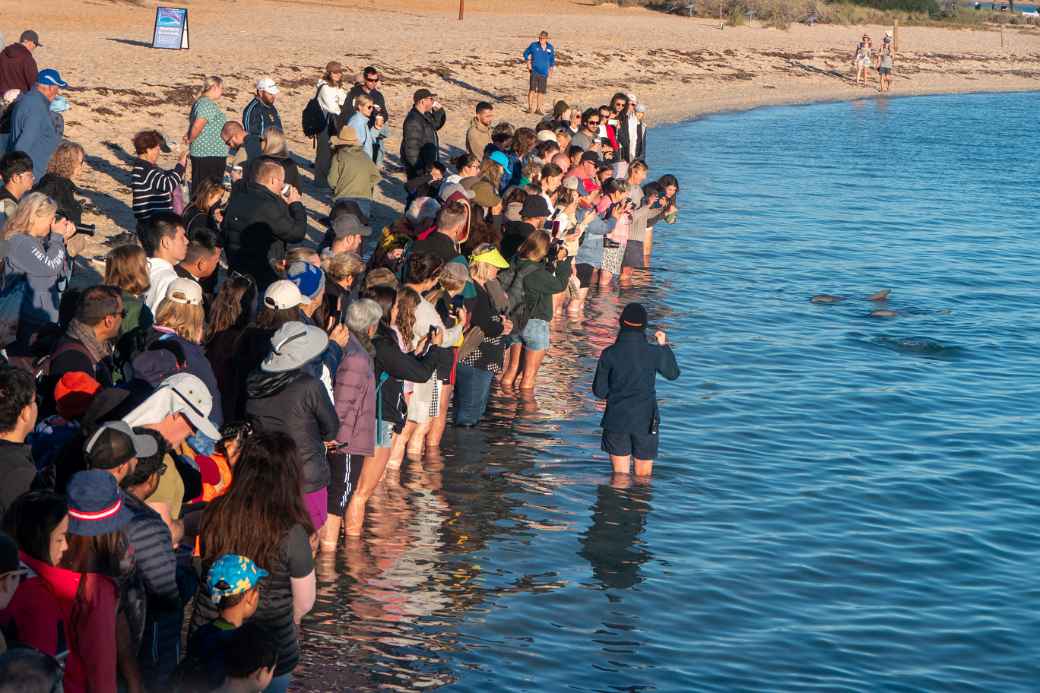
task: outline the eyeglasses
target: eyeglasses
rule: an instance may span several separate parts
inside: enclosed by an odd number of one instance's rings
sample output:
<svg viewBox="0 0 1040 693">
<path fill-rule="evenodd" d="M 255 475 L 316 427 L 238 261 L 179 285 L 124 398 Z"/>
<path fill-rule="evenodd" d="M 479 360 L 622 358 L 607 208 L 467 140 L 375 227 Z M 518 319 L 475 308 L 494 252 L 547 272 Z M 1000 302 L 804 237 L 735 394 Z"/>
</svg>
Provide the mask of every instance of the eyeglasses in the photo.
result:
<svg viewBox="0 0 1040 693">
<path fill-rule="evenodd" d="M 381 81 L 381 79 L 378 75 L 374 77 L 366 77 L 364 78 L 366 82 L 375 83 L 377 83 Z"/>
</svg>

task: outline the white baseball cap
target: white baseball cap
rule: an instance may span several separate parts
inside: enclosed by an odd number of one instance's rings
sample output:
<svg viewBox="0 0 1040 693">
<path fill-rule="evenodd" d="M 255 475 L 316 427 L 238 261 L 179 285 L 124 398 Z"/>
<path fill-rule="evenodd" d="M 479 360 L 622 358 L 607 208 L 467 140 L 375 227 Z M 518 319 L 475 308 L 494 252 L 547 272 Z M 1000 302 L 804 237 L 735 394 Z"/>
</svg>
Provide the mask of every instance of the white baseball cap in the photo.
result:
<svg viewBox="0 0 1040 693">
<path fill-rule="evenodd" d="M 279 93 L 279 89 L 274 80 L 268 77 L 265 77 L 258 80 L 256 84 L 256 91 L 263 91 L 274 95 Z"/>
<path fill-rule="evenodd" d="M 165 378 L 156 390 L 139 406 L 123 417 L 123 421 L 132 426 L 144 426 L 157 424 L 168 416 L 179 413 L 184 415 L 196 430 L 212 440 L 220 440 L 220 432 L 209 418 L 213 405 L 212 395 L 201 379 L 191 373 L 179 373 Z"/>
<path fill-rule="evenodd" d="M 541 130 L 536 134 L 537 141 L 541 142 L 545 142 L 550 141 L 555 142 L 557 139 L 554 131 L 550 130 Z"/>
<path fill-rule="evenodd" d="M 303 305 L 309 302 L 301 293 L 298 287 L 292 282 L 288 280 L 280 280 L 272 283 L 267 289 L 264 294 L 263 301 L 264 305 L 275 310 L 283 310 Z"/>
<path fill-rule="evenodd" d="M 164 298 L 172 302 L 186 305 L 199 306 L 203 306 L 203 292 L 201 286 L 193 280 L 186 278 L 177 278 L 169 285 Z"/>
</svg>

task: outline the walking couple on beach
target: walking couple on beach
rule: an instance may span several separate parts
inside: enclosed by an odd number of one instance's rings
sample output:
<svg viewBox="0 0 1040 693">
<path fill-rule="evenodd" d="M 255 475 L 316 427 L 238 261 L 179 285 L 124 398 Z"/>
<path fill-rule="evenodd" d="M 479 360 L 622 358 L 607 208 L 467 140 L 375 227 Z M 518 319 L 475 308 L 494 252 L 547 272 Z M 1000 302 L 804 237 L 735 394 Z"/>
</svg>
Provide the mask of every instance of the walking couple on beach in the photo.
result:
<svg viewBox="0 0 1040 693">
<path fill-rule="evenodd" d="M 853 66 L 856 72 L 856 85 L 867 86 L 867 71 L 872 68 L 876 69 L 878 74 L 878 92 L 890 91 L 891 85 L 894 54 L 895 54 L 893 32 L 887 31 L 883 39 L 881 48 L 874 50 L 871 37 L 865 33 L 854 51 Z"/>
</svg>

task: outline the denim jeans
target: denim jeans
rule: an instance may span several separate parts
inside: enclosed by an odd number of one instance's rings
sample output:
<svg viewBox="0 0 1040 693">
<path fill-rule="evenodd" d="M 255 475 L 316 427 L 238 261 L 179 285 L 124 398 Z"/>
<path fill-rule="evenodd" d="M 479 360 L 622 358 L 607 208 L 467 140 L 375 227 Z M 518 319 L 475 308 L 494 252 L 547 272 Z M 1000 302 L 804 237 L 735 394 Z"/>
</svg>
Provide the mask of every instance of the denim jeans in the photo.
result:
<svg viewBox="0 0 1040 693">
<path fill-rule="evenodd" d="M 488 370 L 460 364 L 457 368 L 456 373 L 454 412 L 454 425 L 473 426 L 482 418 L 486 410 L 489 398 L 493 376 Z"/>
</svg>

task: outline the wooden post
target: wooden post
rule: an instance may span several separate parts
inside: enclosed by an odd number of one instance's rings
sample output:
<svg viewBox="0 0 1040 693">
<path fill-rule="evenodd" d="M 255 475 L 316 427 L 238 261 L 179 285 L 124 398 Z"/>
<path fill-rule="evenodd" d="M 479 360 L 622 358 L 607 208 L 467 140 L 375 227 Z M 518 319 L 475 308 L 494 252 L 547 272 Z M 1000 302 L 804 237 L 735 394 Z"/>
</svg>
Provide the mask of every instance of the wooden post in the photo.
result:
<svg viewBox="0 0 1040 693">
<path fill-rule="evenodd" d="M 898 53 L 899 47 L 899 20 L 897 17 L 894 21 L 893 34 L 893 52 Z"/>
<path fill-rule="evenodd" d="M 464 17 L 464 0 L 459 0 L 459 10 L 458 19 L 459 21 L 463 21 Z"/>
<path fill-rule="evenodd" d="M 1005 48 L 1005 38 L 1004 23 L 1001 21 L 1000 28 L 1001 47 L 1003 51 Z"/>
</svg>

